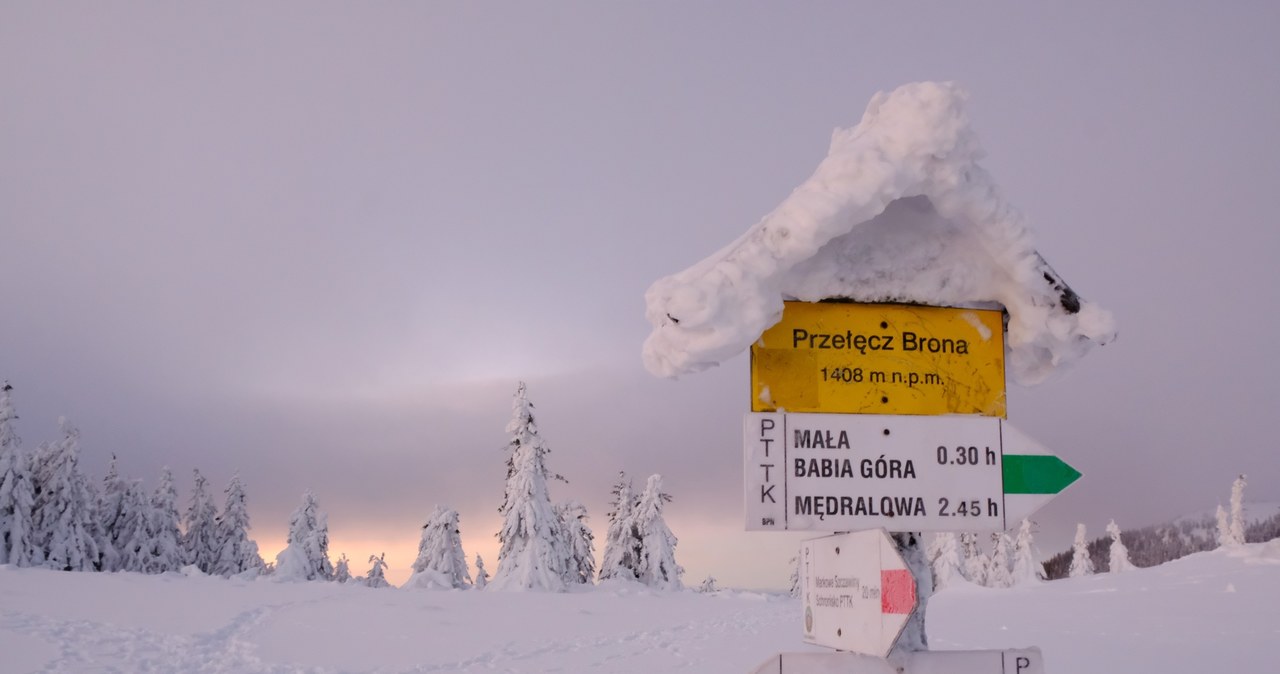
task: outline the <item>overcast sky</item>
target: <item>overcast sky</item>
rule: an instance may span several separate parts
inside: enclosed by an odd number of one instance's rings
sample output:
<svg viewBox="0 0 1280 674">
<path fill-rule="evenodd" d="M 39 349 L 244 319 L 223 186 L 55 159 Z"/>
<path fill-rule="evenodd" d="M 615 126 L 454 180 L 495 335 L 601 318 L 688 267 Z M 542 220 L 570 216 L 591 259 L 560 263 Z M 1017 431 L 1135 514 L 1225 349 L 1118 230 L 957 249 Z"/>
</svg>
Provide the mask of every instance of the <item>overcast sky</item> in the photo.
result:
<svg viewBox="0 0 1280 674">
<path fill-rule="evenodd" d="M 1235 474 L 1249 473 L 1249 499 L 1280 500 L 1276 407 L 1280 242 L 1273 198 L 1280 180 L 1280 11 L 1275 3 L 764 3 L 6 3 L 0 7 L 0 377 L 13 384 L 25 448 L 56 438 L 59 414 L 81 427 L 84 468 L 96 481 L 114 453 L 124 474 L 154 483 L 163 465 L 175 470 L 184 501 L 197 467 L 220 489 L 237 469 L 246 482 L 255 535 L 268 559 L 283 546 L 288 517 L 309 487 L 330 515 L 331 553 L 346 553 L 361 574 L 369 553 L 383 552 L 400 579 L 414 557 L 420 525 L 436 503 L 459 508 L 465 547 L 495 567 L 510 395 L 526 379 L 556 471 L 569 478 L 552 495 L 586 502 L 600 543 L 613 475 L 661 473 L 675 499 L 667 509 L 690 584 L 712 573 L 725 585 L 783 586 L 800 534 L 743 533 L 741 416 L 749 403 L 747 357 L 675 382 L 653 379 L 640 364 L 646 286 L 726 245 L 780 202 L 823 159 L 833 128 L 855 125 L 872 94 L 915 80 L 956 80 L 971 92 L 971 117 L 988 153 L 984 165 L 1034 229 L 1040 251 L 1078 292 L 1115 313 L 1121 337 L 1049 383 L 1010 390 L 1009 420 L 1084 472 L 1086 477 L 1037 516 L 1044 553 L 1065 547 L 1079 520 L 1099 534 L 1109 518 L 1131 528 L 1225 503 Z"/>
</svg>

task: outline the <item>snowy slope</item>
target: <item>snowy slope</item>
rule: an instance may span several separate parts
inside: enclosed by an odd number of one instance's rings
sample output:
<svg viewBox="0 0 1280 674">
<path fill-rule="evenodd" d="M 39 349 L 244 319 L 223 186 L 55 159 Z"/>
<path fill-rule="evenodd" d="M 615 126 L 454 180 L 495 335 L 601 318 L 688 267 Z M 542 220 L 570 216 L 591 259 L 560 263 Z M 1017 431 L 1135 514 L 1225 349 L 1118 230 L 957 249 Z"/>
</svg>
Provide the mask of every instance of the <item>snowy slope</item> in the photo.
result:
<svg viewBox="0 0 1280 674">
<path fill-rule="evenodd" d="M 374 590 L 328 583 L 278 583 L 170 575 L 80 574 L 0 567 L 0 672 L 669 672 L 744 672 L 776 652 L 810 650 L 801 644 L 798 601 L 752 593 L 656 593 L 616 585 L 575 593 Z M 1008 590 L 967 587 L 944 591 L 931 599 L 928 628 L 934 649 L 1040 645 L 1052 674 L 1274 671 L 1274 645 L 1280 637 L 1280 547 L 1280 541 L 1191 556 L 1164 566 L 1117 575 L 1103 575 Z"/>
<path fill-rule="evenodd" d="M 1138 566 L 1149 567 L 1169 562 L 1190 554 L 1218 548 L 1215 511 L 1207 510 L 1200 513 L 1183 516 L 1168 522 L 1122 531 L 1122 541 L 1128 549 L 1130 561 Z M 1251 542 L 1264 542 L 1280 537 L 1280 504 L 1272 502 L 1245 502 L 1243 507 L 1245 524 L 1245 540 Z M 1096 569 L 1104 572 L 1109 566 L 1110 535 L 1095 536 L 1088 544 Z M 1045 560 L 1045 568 L 1050 578 L 1061 578 L 1067 575 L 1073 554 L 1072 548 L 1068 547 Z"/>
<path fill-rule="evenodd" d="M 1261 502 L 1243 501 L 1242 508 L 1244 518 L 1247 525 L 1257 524 L 1280 515 L 1280 502 Z M 1198 524 L 1207 522 L 1215 526 L 1216 509 L 1207 509 L 1203 511 L 1182 516 L 1170 522 L 1167 526 L 1177 526 L 1185 523 Z"/>
<path fill-rule="evenodd" d="M 1275 644 L 1280 643 L 1280 544 L 1279 540 L 1231 551 L 1221 550 L 1195 554 L 1160 566 L 1118 574 L 1104 574 L 1050 582 L 1035 587 L 1000 590 L 973 587 L 944 591 L 930 600 L 930 630 L 934 649 L 965 648 L 994 648 L 1013 645 L 1038 645 L 1045 653 L 1046 671 L 1053 674 L 1132 673 L 1155 674 L 1261 672 L 1276 672 Z"/>
</svg>

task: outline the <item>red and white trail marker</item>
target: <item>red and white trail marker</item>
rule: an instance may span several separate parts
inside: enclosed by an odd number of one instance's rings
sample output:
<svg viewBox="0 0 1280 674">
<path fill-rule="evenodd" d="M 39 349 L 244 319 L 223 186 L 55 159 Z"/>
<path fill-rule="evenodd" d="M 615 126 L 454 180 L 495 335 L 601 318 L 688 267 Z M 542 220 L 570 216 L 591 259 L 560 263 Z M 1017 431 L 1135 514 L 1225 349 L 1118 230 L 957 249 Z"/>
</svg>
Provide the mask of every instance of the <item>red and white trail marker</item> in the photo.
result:
<svg viewBox="0 0 1280 674">
<path fill-rule="evenodd" d="M 882 528 L 803 541 L 800 553 L 801 588 L 804 611 L 804 642 L 851 652 L 883 657 L 889 654 L 916 606 L 917 598 L 915 581 L 893 542 Z"/>
</svg>

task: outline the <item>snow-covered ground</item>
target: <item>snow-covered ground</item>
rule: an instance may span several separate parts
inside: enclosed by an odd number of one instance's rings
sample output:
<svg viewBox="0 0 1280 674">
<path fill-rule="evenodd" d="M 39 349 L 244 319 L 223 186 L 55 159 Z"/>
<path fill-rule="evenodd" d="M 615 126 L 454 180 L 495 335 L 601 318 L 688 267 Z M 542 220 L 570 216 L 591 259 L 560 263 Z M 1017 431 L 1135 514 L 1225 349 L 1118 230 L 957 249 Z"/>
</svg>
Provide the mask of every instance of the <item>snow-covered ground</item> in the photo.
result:
<svg viewBox="0 0 1280 674">
<path fill-rule="evenodd" d="M 938 649 L 1040 646 L 1044 653 L 1047 672 L 1052 674 L 1195 673 L 1277 672 L 1277 646 L 1280 642 L 1280 542 L 1279 538 L 1267 544 L 1251 544 L 1234 551 L 1220 550 L 1192 555 L 1156 567 L 1049 582 L 1034 587 L 1003 590 L 969 587 L 946 591 L 935 596 L 929 607 L 931 648 Z"/>
<path fill-rule="evenodd" d="M 777 651 L 815 650 L 801 645 L 799 601 L 777 595 L 728 591 L 713 595 L 650 592 L 636 587 L 611 585 L 569 594 L 373 589 L 324 583 L 282 583 L 168 575 L 66 573 L 2 566 L 0 570 L 0 672 L 746 672 Z M 1005 591 L 967 586 L 934 596 L 927 615 L 934 649 L 1040 646 L 1051 674 L 1275 671 L 1276 644 L 1280 643 L 1280 540 L 1231 551 L 1204 552 L 1152 569 L 1067 580 Z"/>
</svg>

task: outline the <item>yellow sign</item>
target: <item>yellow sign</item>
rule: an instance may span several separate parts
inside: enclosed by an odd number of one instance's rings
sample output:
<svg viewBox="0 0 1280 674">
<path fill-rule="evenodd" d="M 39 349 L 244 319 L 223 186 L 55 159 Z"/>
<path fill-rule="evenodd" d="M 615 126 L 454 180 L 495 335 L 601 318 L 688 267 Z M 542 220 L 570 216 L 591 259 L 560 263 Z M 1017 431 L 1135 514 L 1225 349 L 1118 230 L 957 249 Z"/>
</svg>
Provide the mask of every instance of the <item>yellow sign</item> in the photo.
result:
<svg viewBox="0 0 1280 674">
<path fill-rule="evenodd" d="M 1004 417 L 1006 413 L 1003 316 L 1002 311 L 893 304 L 787 302 L 780 322 L 766 331 L 751 349 L 752 411 L 894 414 L 907 415 L 974 414 Z"/>
</svg>

